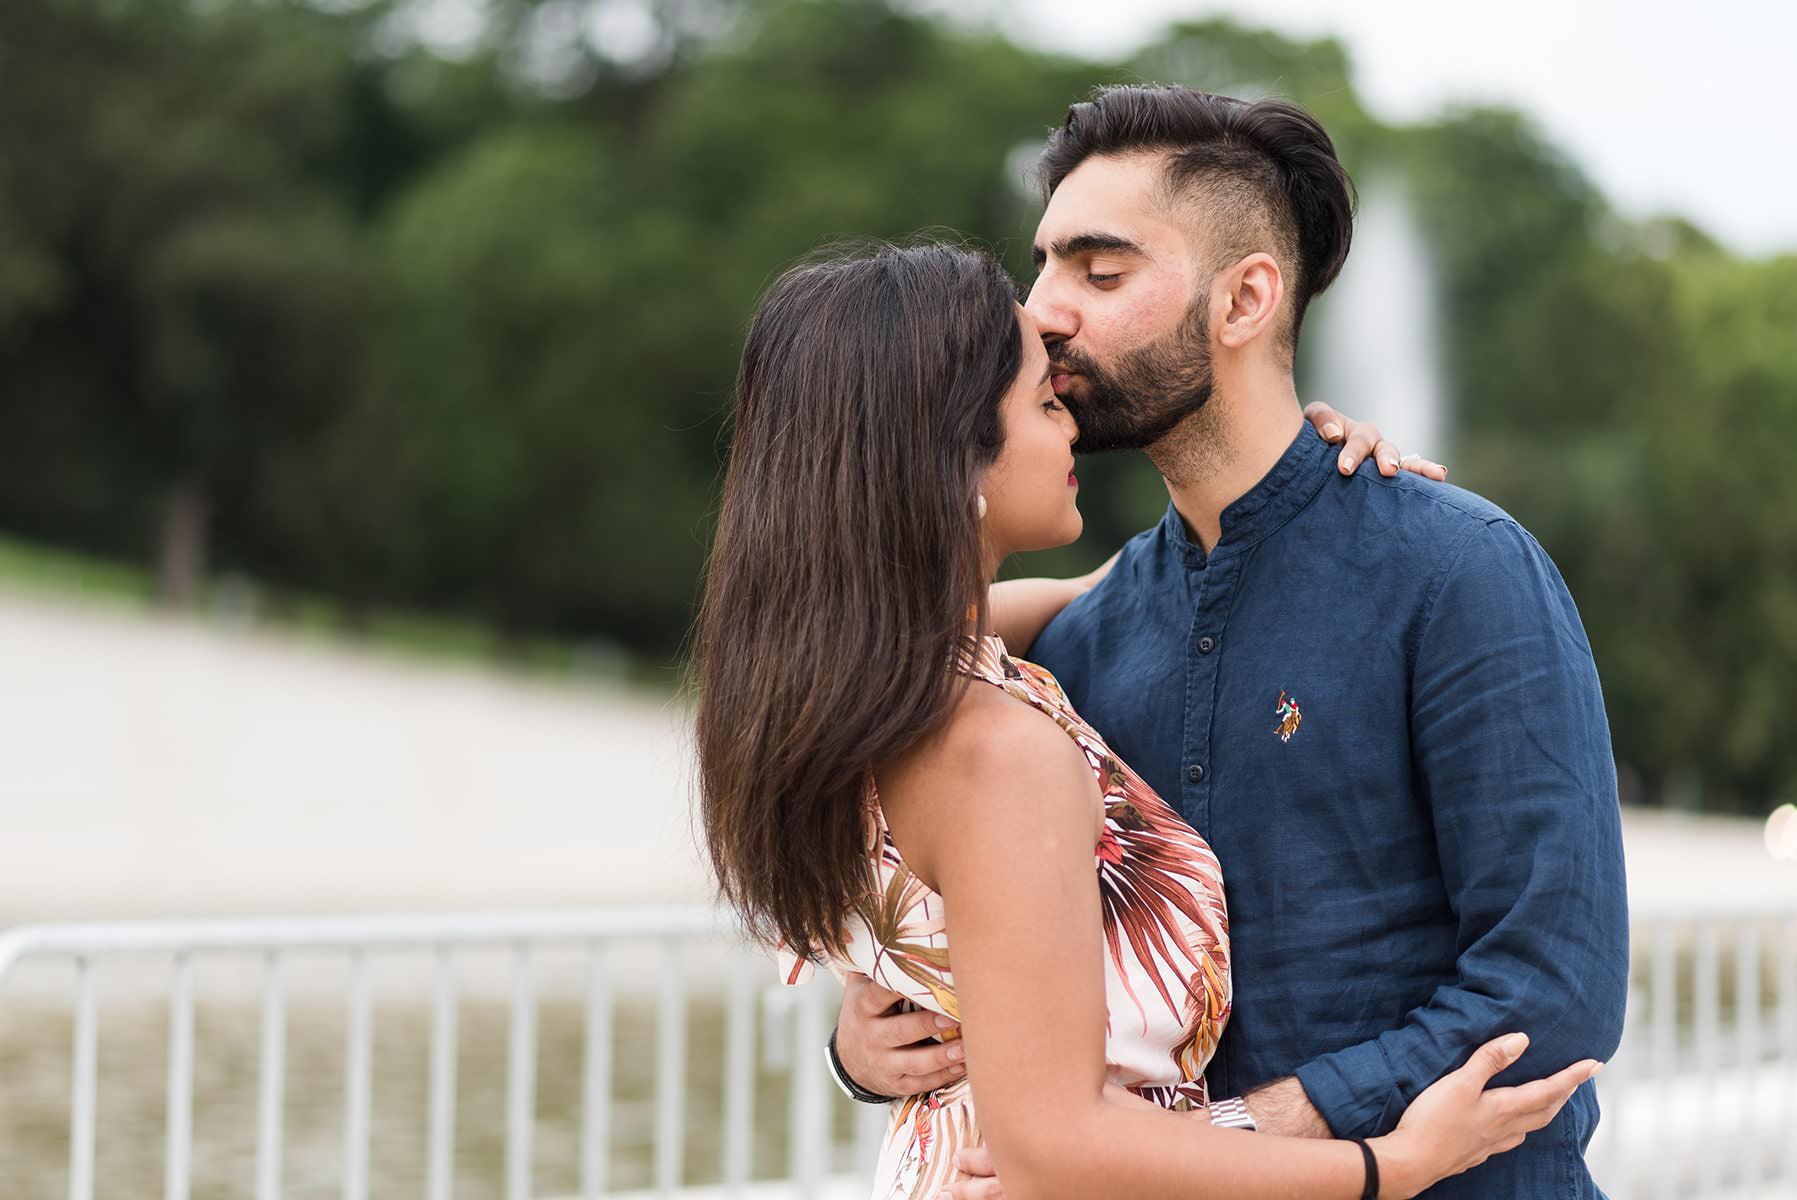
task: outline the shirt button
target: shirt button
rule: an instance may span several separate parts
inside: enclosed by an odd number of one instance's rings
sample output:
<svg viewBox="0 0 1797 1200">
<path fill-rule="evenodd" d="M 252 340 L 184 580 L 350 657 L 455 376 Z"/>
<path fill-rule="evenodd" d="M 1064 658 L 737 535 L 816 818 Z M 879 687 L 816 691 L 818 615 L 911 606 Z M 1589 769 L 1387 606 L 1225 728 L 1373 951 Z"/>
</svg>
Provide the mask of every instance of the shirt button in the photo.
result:
<svg viewBox="0 0 1797 1200">
<path fill-rule="evenodd" d="M 1187 775 L 1190 782 L 1196 784 L 1202 782 L 1205 776 L 1205 770 L 1203 766 L 1198 764 L 1193 764 L 1188 767 Z"/>
<path fill-rule="evenodd" d="M 1216 644 L 1213 638 L 1207 636 L 1199 638 L 1198 645 L 1199 651 L 1203 654 L 1210 654 L 1214 649 Z"/>
</svg>

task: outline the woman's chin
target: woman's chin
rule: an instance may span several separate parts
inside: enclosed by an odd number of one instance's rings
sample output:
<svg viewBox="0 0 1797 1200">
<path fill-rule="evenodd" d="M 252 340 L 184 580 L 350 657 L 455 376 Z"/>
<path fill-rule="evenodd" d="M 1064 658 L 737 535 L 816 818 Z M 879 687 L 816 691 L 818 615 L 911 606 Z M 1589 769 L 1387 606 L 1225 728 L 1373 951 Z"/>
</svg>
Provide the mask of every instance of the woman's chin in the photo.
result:
<svg viewBox="0 0 1797 1200">
<path fill-rule="evenodd" d="M 1038 538 L 1032 540 L 1032 544 L 1025 548 L 1029 551 L 1050 550 L 1069 545 L 1077 541 L 1083 532 L 1083 518 L 1076 510 L 1069 520 L 1062 523 L 1053 530 L 1046 531 Z"/>
</svg>

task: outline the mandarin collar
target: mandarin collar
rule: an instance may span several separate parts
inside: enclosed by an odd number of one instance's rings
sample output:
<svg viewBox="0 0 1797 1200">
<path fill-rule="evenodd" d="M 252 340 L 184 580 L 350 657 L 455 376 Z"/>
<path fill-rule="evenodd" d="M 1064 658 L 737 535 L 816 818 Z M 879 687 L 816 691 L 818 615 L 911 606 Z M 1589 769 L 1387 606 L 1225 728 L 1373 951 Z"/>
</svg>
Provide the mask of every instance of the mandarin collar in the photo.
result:
<svg viewBox="0 0 1797 1200">
<path fill-rule="evenodd" d="M 1328 462 L 1332 448 L 1307 419 L 1283 455 L 1257 484 L 1225 508 L 1220 518 L 1220 539 L 1210 558 L 1244 551 L 1263 540 L 1311 502 L 1329 477 Z M 1202 548 L 1187 537 L 1183 520 L 1171 500 L 1160 526 L 1160 541 L 1188 567 L 1203 568 L 1208 560 Z"/>
</svg>

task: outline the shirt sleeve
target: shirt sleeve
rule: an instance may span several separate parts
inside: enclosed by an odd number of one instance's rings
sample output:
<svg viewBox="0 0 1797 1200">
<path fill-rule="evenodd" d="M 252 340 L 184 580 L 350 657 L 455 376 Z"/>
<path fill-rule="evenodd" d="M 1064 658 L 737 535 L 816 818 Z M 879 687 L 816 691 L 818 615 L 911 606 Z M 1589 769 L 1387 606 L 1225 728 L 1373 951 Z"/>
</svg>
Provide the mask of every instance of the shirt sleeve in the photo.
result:
<svg viewBox="0 0 1797 1200">
<path fill-rule="evenodd" d="M 1506 1085 L 1546 1075 L 1582 1058 L 1608 1059 L 1619 1045 L 1627 986 L 1628 922 L 1615 768 L 1598 677 L 1577 611 L 1555 566 L 1534 538 L 1511 520 L 1493 520 L 1470 531 L 1437 580 L 1418 636 L 1410 706 L 1414 778 L 1419 800 L 1431 816 L 1448 898 L 1459 923 L 1457 977 L 1385 1034 L 1312 1060 L 1296 1071 L 1307 1095 L 1339 1137 L 1367 1137 L 1389 1132 L 1414 1096 L 1492 1037 L 1518 1030 L 1531 1036 L 1530 1049 L 1496 1081 Z"/>
</svg>

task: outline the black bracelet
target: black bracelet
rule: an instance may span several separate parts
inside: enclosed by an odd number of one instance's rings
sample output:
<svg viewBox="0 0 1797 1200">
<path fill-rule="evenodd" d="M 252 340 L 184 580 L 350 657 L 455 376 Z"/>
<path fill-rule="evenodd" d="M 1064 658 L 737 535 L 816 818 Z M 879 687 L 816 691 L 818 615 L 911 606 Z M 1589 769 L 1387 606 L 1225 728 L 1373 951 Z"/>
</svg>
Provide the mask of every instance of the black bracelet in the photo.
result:
<svg viewBox="0 0 1797 1200">
<path fill-rule="evenodd" d="M 848 1074 L 841 1061 L 836 1044 L 837 1030 L 833 1029 L 828 1042 L 828 1061 L 832 1072 L 843 1091 L 852 1099 L 865 1104 L 889 1104 L 894 1098 L 869 1091 L 863 1088 Z"/>
<path fill-rule="evenodd" d="M 1374 1154 L 1365 1140 L 1352 1138 L 1353 1143 L 1359 1148 L 1363 1157 L 1365 1170 L 1365 1182 L 1362 1194 L 1362 1200 L 1377 1200 L 1380 1188 L 1378 1165 Z"/>
</svg>

